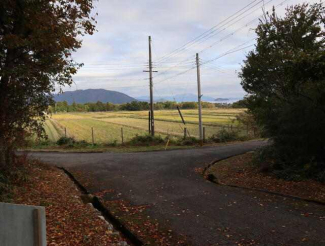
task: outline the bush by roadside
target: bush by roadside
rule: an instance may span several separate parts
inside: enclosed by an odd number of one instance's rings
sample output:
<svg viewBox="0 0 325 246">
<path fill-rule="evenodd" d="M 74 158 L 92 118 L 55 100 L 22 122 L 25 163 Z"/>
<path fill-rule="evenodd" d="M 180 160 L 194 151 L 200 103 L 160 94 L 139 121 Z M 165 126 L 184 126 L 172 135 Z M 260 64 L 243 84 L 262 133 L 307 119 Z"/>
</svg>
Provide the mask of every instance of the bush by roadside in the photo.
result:
<svg viewBox="0 0 325 246">
<path fill-rule="evenodd" d="M 156 145 L 160 144 L 165 143 L 165 139 L 163 139 L 160 135 L 156 136 L 149 135 L 139 136 L 141 135 L 137 135 L 131 139 L 128 144 L 133 145 L 139 146 L 148 145 Z"/>
<path fill-rule="evenodd" d="M 191 136 L 182 137 L 178 136 L 170 136 L 163 137 L 159 135 L 152 136 L 148 134 L 145 135 L 137 135 L 130 140 L 122 144 L 117 142 L 117 139 L 111 142 L 101 143 L 89 143 L 83 140 L 79 141 L 71 137 L 61 137 L 58 141 L 54 143 L 47 140 L 41 141 L 34 143 L 30 143 L 26 148 L 39 149 L 63 149 L 94 150 L 98 149 L 105 150 L 105 148 L 135 148 L 161 146 L 165 148 L 165 146 L 172 147 L 178 147 L 176 146 L 184 147 L 188 147 L 202 145 L 199 139 L 195 137 Z M 223 128 L 215 134 L 209 138 L 205 140 L 204 144 L 208 145 L 210 144 L 231 142 L 238 141 L 246 141 L 252 139 L 251 137 L 242 136 L 242 134 L 237 130 Z"/>
<path fill-rule="evenodd" d="M 308 179 L 313 179 L 320 182 L 325 183 L 325 171 L 324 167 L 325 163 L 324 162 L 322 166 L 313 159 L 304 162 L 304 165 L 294 165 L 294 163 L 290 163 L 289 161 L 285 161 L 276 149 L 272 145 L 267 147 L 263 148 L 256 152 L 254 156 L 254 162 L 257 167 L 259 167 L 262 172 L 268 173 L 273 175 L 279 178 L 291 181 L 300 181 Z"/>
<path fill-rule="evenodd" d="M 239 135 L 237 131 L 227 130 L 224 128 L 222 128 L 219 132 L 211 136 L 209 140 L 213 142 L 219 143 L 226 142 L 234 141 L 239 140 Z"/>
</svg>

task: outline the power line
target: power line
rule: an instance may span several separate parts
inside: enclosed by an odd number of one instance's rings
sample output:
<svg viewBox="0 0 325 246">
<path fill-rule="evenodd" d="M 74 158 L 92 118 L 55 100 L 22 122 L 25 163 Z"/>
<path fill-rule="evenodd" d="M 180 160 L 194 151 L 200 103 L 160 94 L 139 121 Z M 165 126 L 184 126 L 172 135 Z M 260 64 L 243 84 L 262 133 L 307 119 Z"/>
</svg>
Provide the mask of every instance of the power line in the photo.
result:
<svg viewBox="0 0 325 246">
<path fill-rule="evenodd" d="M 206 62 L 201 63 L 201 66 L 203 66 L 221 58 L 230 54 L 243 50 L 248 48 L 254 46 L 254 44 L 241 48 L 238 48 L 246 44 L 248 43 L 246 42 L 244 42 L 244 43 L 233 48 L 213 59 L 205 61 Z M 179 73 L 175 75 L 159 81 L 154 84 L 159 84 L 163 82 L 179 76 L 188 72 L 194 69 L 196 69 L 196 66 L 193 66 L 193 67 L 185 71 Z"/>
<path fill-rule="evenodd" d="M 159 62 L 166 59 L 168 57 L 169 57 L 189 45 L 196 42 L 202 38 L 203 37 L 205 37 L 211 33 L 214 32 L 217 27 L 228 20 L 235 16 L 248 7 L 253 4 L 259 0 L 255 0 L 250 3 L 235 13 L 219 23 L 203 33 L 185 44 L 166 55 L 157 59 L 156 61 Z M 261 0 L 257 3 L 260 3 L 264 0 Z"/>
<path fill-rule="evenodd" d="M 171 57 L 177 54 L 179 54 L 183 52 L 188 48 L 191 46 L 200 44 L 209 39 L 221 33 L 228 28 L 233 25 L 239 22 L 258 10 L 259 10 L 259 7 L 252 11 L 248 14 L 241 18 L 237 20 L 236 21 L 237 18 L 246 13 L 250 10 L 252 9 L 260 3 L 263 2 L 263 8 L 264 6 L 275 0 L 271 0 L 264 4 L 264 0 L 262 0 L 247 10 L 237 16 L 229 21 L 223 24 L 219 29 L 225 27 L 219 31 L 220 32 L 215 33 L 218 29 L 214 30 L 202 37 L 197 40 L 188 46 L 181 49 L 176 53 L 170 56 Z M 239 31 L 244 27 L 259 19 L 261 17 L 258 17 L 247 23 L 242 27 L 238 29 L 234 32 L 225 36 L 215 43 L 204 49 L 212 48 L 211 47 L 227 38 L 231 36 L 235 33 Z M 277 6 L 281 6 L 281 5 L 290 0 L 286 0 L 277 5 Z M 236 20 L 235 22 L 231 23 L 231 22 L 235 20 Z M 225 25 L 230 24 L 227 26 Z"/>
<path fill-rule="evenodd" d="M 198 52 L 201 53 L 205 52 L 205 50 L 212 48 L 212 47 L 221 42 L 232 36 L 236 33 L 249 25 L 260 18 L 262 16 L 257 17 L 259 18 L 255 18 L 244 25 L 237 29 L 233 32 L 223 37 L 219 40 L 213 43 L 207 47 Z M 290 0 L 284 0 L 284 1 L 277 5 L 276 7 L 281 6 L 286 2 Z M 251 13 L 247 15 L 239 20 L 237 21 L 239 21 L 245 18 L 250 15 L 251 15 Z M 271 0 L 267 2 L 266 5 L 273 1 L 274 0 Z"/>
<path fill-rule="evenodd" d="M 221 58 L 230 54 L 235 53 L 237 52 L 251 47 L 255 45 L 253 44 L 251 45 L 249 45 L 245 47 L 231 51 L 225 53 L 213 59 L 209 60 L 204 63 L 201 64 L 201 66 L 205 66 L 204 65 L 212 62 Z"/>
<path fill-rule="evenodd" d="M 180 62 L 169 62 L 165 60 L 173 56 L 182 52 L 193 45 L 201 43 L 211 38 L 224 31 L 226 28 L 223 29 L 217 32 L 220 28 L 226 25 L 231 26 L 245 18 L 257 10 L 256 9 L 243 17 L 237 20 L 239 17 L 248 12 L 256 6 L 263 2 L 263 7 L 265 7 L 264 0 L 260 1 L 255 0 L 250 3 L 243 8 L 221 22 L 200 35 L 184 45 L 178 48 L 172 52 L 158 59 L 158 61 L 153 63 L 153 67 L 158 67 L 163 70 L 166 70 L 154 77 L 161 76 L 167 73 L 171 70 L 177 69 L 190 68 L 175 75 L 159 81 L 154 84 L 158 84 L 171 79 L 177 77 L 190 71 L 194 69 L 193 62 L 192 58 L 188 58 Z M 148 63 L 135 63 L 133 60 L 132 63 L 121 62 L 119 63 L 98 63 L 88 64 L 82 68 L 87 69 L 117 70 L 132 69 L 138 69 L 144 66 L 148 66 Z M 199 52 L 202 53 L 219 43 L 230 37 L 234 34 L 239 31 L 244 27 L 250 24 L 258 18 L 256 18 L 242 27 L 237 29 L 233 32 L 223 37 L 218 41 L 213 43 Z M 254 45 L 250 45 L 239 49 L 235 49 L 230 50 L 223 54 L 213 59 L 203 62 L 201 66 L 204 66 L 227 55 L 249 48 Z M 121 88 L 142 87 L 147 85 L 138 85 L 136 86 L 127 86 L 123 87 L 119 86 L 117 87 Z M 130 80 L 128 79 L 116 79 L 112 78 L 111 80 L 119 81 L 124 80 Z M 286 0 L 277 5 L 277 6 L 281 5 L 290 0 Z M 268 4 L 274 0 L 270 0 L 265 4 Z M 218 68 L 214 68 L 221 72 L 223 71 Z M 164 66 L 158 66 L 160 65 L 166 65 Z M 237 48 L 244 44 L 236 47 Z"/>
<path fill-rule="evenodd" d="M 211 48 L 216 45 L 216 44 L 221 42 L 232 36 L 234 34 L 239 31 L 244 27 L 252 23 L 253 21 L 258 20 L 259 17 L 247 23 L 242 27 L 231 33 L 223 37 L 219 40 L 211 45 L 198 52 L 200 53 L 204 52 L 208 49 Z M 161 76 L 174 69 L 175 68 L 179 68 L 179 65 L 183 64 L 184 62 L 188 62 L 189 59 L 185 59 L 187 60 L 182 61 L 171 67 L 165 71 L 155 76 L 156 77 L 157 77 Z M 230 26 L 240 21 L 250 15 L 258 9 L 255 9 L 255 10 L 246 15 L 242 18 L 231 24 Z M 282 4 L 285 2 L 290 0 L 285 0 L 276 6 L 284 5 Z M 226 28 L 213 35 L 214 36 L 217 34 L 221 33 L 222 31 L 226 29 Z M 266 3 L 267 4 L 268 4 L 274 0 L 271 0 Z M 251 9 L 251 8 L 244 12 L 245 13 Z M 255 7 L 256 5 L 252 6 Z M 237 15 L 236 19 L 238 17 Z M 191 57 L 190 59 L 192 60 Z M 193 63 L 192 61 L 192 63 L 191 66 Z M 265 7 L 265 4 L 264 5 Z"/>
<path fill-rule="evenodd" d="M 155 83 L 155 84 L 159 84 L 163 82 L 171 79 L 175 77 L 177 77 L 190 71 L 196 68 L 195 66 L 185 71 L 179 73 L 175 75 L 162 80 Z"/>
<path fill-rule="evenodd" d="M 237 16 L 231 20 L 225 23 L 220 27 L 222 27 L 227 26 L 218 32 L 217 33 L 213 33 L 219 29 L 214 30 L 200 38 L 196 41 L 197 43 L 196 44 L 196 45 L 205 41 L 213 37 L 227 29 L 229 27 L 237 23 L 248 16 L 249 16 L 253 13 L 259 9 L 260 8 L 257 8 L 238 20 L 232 23 L 231 22 L 247 12 L 252 9 L 260 3 L 264 2 L 263 3 L 263 7 L 273 1 L 273 0 L 268 1 L 265 5 L 264 0 L 260 1 L 251 7 L 247 10 Z M 276 6 L 284 5 L 282 4 L 285 2 L 290 0 L 285 0 Z M 179 52 L 176 53 L 180 53 L 186 50 L 186 48 L 182 48 Z M 254 20 L 246 24 L 247 25 L 258 19 L 259 18 L 255 18 Z M 230 36 L 235 33 L 235 32 L 231 34 L 223 38 L 224 39 L 228 38 L 228 36 Z M 190 44 L 191 47 L 195 43 L 194 41 L 194 43 Z M 203 37 L 204 38 L 207 37 L 206 39 L 202 41 Z M 221 24 L 222 22 L 215 26 L 215 27 Z M 231 23 L 230 25 L 226 26 L 226 25 L 230 23 Z M 230 18 L 229 16 L 226 20 Z M 240 30 L 236 30 L 236 32 L 238 31 Z M 199 42 L 198 43 L 197 41 L 201 41 Z M 201 34 L 200 36 L 202 36 Z M 223 41 L 222 39 L 221 41 Z M 186 46 L 185 44 L 184 46 Z"/>
<path fill-rule="evenodd" d="M 219 29 L 214 30 L 200 38 L 195 42 L 192 43 L 186 47 L 185 47 L 181 49 L 176 53 L 171 56 L 170 57 L 181 54 L 182 53 L 186 51 L 189 47 L 196 46 L 199 44 L 200 44 L 213 37 L 227 29 L 229 27 L 240 21 L 238 20 L 227 26 L 227 24 L 231 23 L 231 22 L 247 12 L 251 9 L 256 6 L 263 1 L 263 0 L 244 12 L 240 14 L 231 20 L 225 23 L 218 28 L 220 28 L 225 27 L 219 31 L 220 32 L 214 33 Z M 256 8 L 252 13 L 259 9 L 260 8 Z M 245 18 L 249 15 L 247 15 L 243 18 Z M 274 0 L 270 0 L 272 1 Z"/>
</svg>

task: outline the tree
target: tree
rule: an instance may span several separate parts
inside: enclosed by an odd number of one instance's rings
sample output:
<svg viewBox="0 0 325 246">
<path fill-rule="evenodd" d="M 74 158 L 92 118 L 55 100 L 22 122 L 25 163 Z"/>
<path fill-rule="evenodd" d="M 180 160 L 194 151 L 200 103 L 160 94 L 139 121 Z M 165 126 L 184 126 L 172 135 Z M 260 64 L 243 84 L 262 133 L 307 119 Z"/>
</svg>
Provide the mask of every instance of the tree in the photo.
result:
<svg viewBox="0 0 325 246">
<path fill-rule="evenodd" d="M 325 9 L 323 3 L 311 4 L 305 4 L 292 6 L 286 9 L 286 15 L 282 18 L 276 15 L 275 8 L 270 14 L 266 13 L 256 30 L 258 38 L 255 50 L 248 54 L 241 71 L 242 86 L 250 96 L 247 100 L 248 108 L 261 127 L 264 135 L 272 139 L 272 146 L 264 151 L 264 158 L 270 158 L 272 165 L 272 169 L 286 177 L 298 176 L 311 177 L 322 175 L 325 180 L 325 64 Z"/>
<path fill-rule="evenodd" d="M 133 111 L 149 110 L 149 103 L 147 102 L 136 101 L 132 101 L 132 102 L 120 105 L 120 110 Z"/>
<path fill-rule="evenodd" d="M 176 109 L 178 104 L 176 103 L 178 102 L 172 101 L 165 101 L 167 102 L 162 102 L 163 106 L 164 104 L 164 109 Z"/>
<path fill-rule="evenodd" d="M 93 7 L 92 0 L 35 0 L 31 1 L 21 0 L 1 0 L 0 9 L 0 167 L 11 164 L 13 156 L 13 151 L 18 141 L 24 137 L 27 130 L 42 133 L 42 120 L 44 120 L 46 110 L 52 101 L 52 94 L 56 84 L 60 87 L 72 84 L 72 76 L 82 64 L 77 64 L 71 57 L 71 53 L 82 46 L 81 36 L 93 33 L 95 21 L 91 14 Z"/>
<path fill-rule="evenodd" d="M 194 109 L 198 108 L 198 104 L 195 102 L 185 102 L 181 103 L 181 108 L 184 109 Z"/>
<path fill-rule="evenodd" d="M 234 108 L 247 108 L 247 99 L 245 96 L 245 98 L 231 104 L 231 107 Z"/>
<path fill-rule="evenodd" d="M 246 130 L 247 136 L 248 138 L 251 134 L 253 138 L 254 137 L 259 136 L 259 129 L 254 117 L 250 112 L 245 111 L 236 116 L 236 121 Z"/>
<path fill-rule="evenodd" d="M 213 103 L 205 102 L 201 102 L 202 106 L 202 108 L 215 108 L 215 104 Z"/>
</svg>

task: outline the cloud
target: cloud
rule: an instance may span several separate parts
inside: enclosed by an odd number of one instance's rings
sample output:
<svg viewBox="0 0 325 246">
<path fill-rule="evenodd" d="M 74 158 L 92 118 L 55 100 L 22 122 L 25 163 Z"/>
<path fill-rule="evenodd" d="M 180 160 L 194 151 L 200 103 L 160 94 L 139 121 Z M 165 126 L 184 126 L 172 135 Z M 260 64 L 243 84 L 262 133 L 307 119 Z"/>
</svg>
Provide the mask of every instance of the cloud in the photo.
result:
<svg viewBox="0 0 325 246">
<path fill-rule="evenodd" d="M 181 75 L 176 75 L 187 70 L 195 65 L 195 53 L 199 51 L 202 64 L 212 60 L 239 46 L 246 42 L 248 46 L 254 43 L 254 29 L 258 22 L 258 18 L 262 13 L 262 2 L 249 0 L 166 0 L 162 1 L 142 0 L 135 1 L 131 0 L 103 0 L 96 2 L 95 12 L 98 12 L 97 25 L 98 32 L 91 36 L 83 37 L 83 47 L 72 55 L 76 61 L 86 64 L 74 78 L 76 85 L 64 90 L 95 88 L 101 88 L 120 91 L 135 96 L 147 96 L 149 92 L 148 87 L 148 73 L 142 73 L 146 68 L 148 60 L 148 36 L 152 35 L 153 61 L 158 63 L 154 63 L 155 67 L 159 72 L 154 79 L 155 93 L 165 96 L 172 94 L 196 93 L 196 73 L 195 69 Z M 245 94 L 240 85 L 240 80 L 235 72 L 240 70 L 240 65 L 252 47 L 217 59 L 202 67 L 202 86 L 203 94 L 221 97 L 237 97 Z M 302 0 L 292 0 L 277 8 L 277 12 L 283 14 L 286 5 L 304 2 Z M 270 10 L 273 5 L 278 5 L 285 0 L 273 0 L 269 3 L 265 0 L 265 10 Z M 233 15 L 249 3 L 252 9 L 241 15 Z M 199 42 L 187 46 L 184 50 L 184 45 L 199 36 Z M 220 29 L 213 29 L 210 36 L 200 35 L 208 31 L 218 24 Z M 177 52 L 169 54 L 178 48 Z M 166 54 L 170 55 L 162 59 Z"/>
</svg>

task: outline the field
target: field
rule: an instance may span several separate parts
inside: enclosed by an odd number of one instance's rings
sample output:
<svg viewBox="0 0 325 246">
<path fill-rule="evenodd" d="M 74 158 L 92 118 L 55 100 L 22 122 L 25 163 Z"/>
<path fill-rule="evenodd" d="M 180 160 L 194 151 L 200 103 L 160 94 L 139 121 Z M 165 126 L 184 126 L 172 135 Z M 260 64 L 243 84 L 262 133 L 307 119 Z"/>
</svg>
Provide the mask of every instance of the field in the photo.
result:
<svg viewBox="0 0 325 246">
<path fill-rule="evenodd" d="M 128 141 L 133 137 L 137 135 L 143 135 L 148 133 L 148 111 L 137 111 L 133 112 L 127 111 L 119 111 L 117 112 L 76 113 L 66 113 L 54 114 L 50 116 L 45 125 L 45 129 L 50 141 L 56 141 L 62 136 L 64 136 L 66 131 L 67 136 L 75 138 L 77 140 L 84 140 L 88 142 L 92 142 L 92 127 L 94 132 L 94 139 L 96 143 L 121 142 L 121 128 L 123 128 L 124 141 Z M 198 137 L 198 114 L 197 110 L 182 110 L 186 125 L 183 124 L 177 110 L 163 110 L 159 111 L 155 111 L 155 130 L 158 135 L 167 136 L 167 135 L 176 136 L 183 136 L 184 128 L 186 127 L 190 136 Z M 203 123 L 206 133 L 206 138 L 218 132 L 223 127 L 236 129 L 241 129 L 236 120 L 236 116 L 245 111 L 241 109 L 219 109 L 204 109 L 202 114 L 203 116 Z"/>
</svg>

